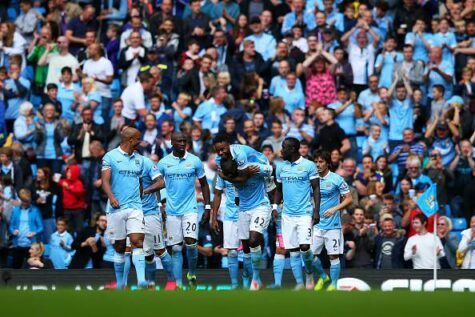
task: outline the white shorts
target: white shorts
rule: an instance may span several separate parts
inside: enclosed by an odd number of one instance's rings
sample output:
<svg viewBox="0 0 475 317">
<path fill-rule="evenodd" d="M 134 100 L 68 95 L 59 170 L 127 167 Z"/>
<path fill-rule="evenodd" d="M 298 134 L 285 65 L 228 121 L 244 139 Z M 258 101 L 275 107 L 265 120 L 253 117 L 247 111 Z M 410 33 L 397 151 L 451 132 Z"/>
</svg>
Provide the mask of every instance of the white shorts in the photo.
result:
<svg viewBox="0 0 475 317">
<path fill-rule="evenodd" d="M 247 211 L 239 212 L 238 228 L 239 238 L 241 240 L 248 240 L 250 237 L 250 231 L 254 231 L 263 234 L 264 230 L 268 227 L 270 220 L 272 211 L 270 206 L 263 205 L 256 208 L 252 210 Z"/>
<path fill-rule="evenodd" d="M 113 241 L 117 241 L 124 240 L 129 234 L 136 233 L 144 233 L 145 228 L 143 212 L 141 210 L 129 208 L 112 213 L 107 213 L 107 231 Z"/>
<path fill-rule="evenodd" d="M 240 241 L 238 233 L 238 221 L 232 221 L 227 220 L 223 221 L 223 248 L 228 249 L 238 249 L 240 245 Z"/>
<path fill-rule="evenodd" d="M 299 248 L 300 245 L 306 244 L 310 245 L 312 241 L 312 219 L 310 215 L 296 216 L 290 216 L 282 213 L 282 233 L 284 244 L 287 249 L 292 249 Z"/>
<path fill-rule="evenodd" d="M 167 238 L 167 245 L 170 246 L 182 243 L 185 238 L 191 238 L 197 240 L 198 236 L 198 230 L 199 226 L 198 221 L 198 215 L 195 211 L 181 216 L 168 215 L 166 220 Z"/>
<path fill-rule="evenodd" d="M 316 229 L 316 227 L 313 231 L 313 235 L 312 250 L 316 255 L 321 253 L 324 245 L 328 255 L 336 255 L 343 254 L 344 250 L 344 243 L 343 234 L 341 229 L 330 229 L 332 230 Z"/>
<path fill-rule="evenodd" d="M 155 250 L 159 250 L 165 248 L 165 243 L 163 235 L 162 219 L 160 214 L 156 214 L 152 215 L 148 215 L 144 216 L 145 222 L 145 237 L 143 247 L 146 255 L 153 255 Z"/>
</svg>

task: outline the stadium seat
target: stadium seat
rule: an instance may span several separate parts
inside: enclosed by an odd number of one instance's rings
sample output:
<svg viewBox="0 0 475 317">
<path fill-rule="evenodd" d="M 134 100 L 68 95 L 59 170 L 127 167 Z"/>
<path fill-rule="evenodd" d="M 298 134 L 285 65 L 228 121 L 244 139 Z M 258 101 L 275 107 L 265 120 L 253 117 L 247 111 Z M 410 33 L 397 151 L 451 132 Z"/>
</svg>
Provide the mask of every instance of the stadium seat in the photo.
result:
<svg viewBox="0 0 475 317">
<path fill-rule="evenodd" d="M 445 205 L 445 216 L 450 217 L 452 216 L 452 213 L 451 208 L 449 204 Z"/>
<path fill-rule="evenodd" d="M 461 231 L 466 229 L 467 227 L 467 223 L 465 218 L 451 218 L 453 226 L 453 231 Z"/>
</svg>

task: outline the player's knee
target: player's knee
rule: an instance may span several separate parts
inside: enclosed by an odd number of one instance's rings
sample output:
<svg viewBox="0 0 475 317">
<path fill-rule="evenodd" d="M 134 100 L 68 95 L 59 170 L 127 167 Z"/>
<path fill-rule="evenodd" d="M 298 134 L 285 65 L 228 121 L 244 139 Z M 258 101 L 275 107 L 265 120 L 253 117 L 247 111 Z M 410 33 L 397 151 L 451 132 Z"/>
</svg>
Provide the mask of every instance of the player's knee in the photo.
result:
<svg viewBox="0 0 475 317">
<path fill-rule="evenodd" d="M 232 257 L 234 258 L 238 257 L 238 253 L 237 250 L 233 249 L 229 250 L 228 251 L 228 257 Z"/>
<path fill-rule="evenodd" d="M 149 254 L 151 255 L 147 255 L 146 254 L 145 259 L 147 262 L 152 262 L 154 259 L 154 254 Z"/>
<path fill-rule="evenodd" d="M 276 254 L 284 255 L 285 257 L 286 251 L 284 248 L 277 247 L 276 250 Z"/>
<path fill-rule="evenodd" d="M 310 249 L 310 245 L 308 244 L 302 244 L 304 245 L 300 245 L 300 251 L 305 252 L 306 252 Z"/>
<path fill-rule="evenodd" d="M 142 234 L 132 234 L 129 236 L 131 247 L 134 248 L 142 248 L 143 246 L 144 235 Z"/>
<path fill-rule="evenodd" d="M 252 248 L 254 248 L 260 245 L 261 243 L 261 234 L 260 234 L 257 232 L 251 232 L 249 242 L 249 246 Z"/>
<path fill-rule="evenodd" d="M 339 255 L 329 255 L 329 257 L 330 261 L 334 261 L 336 265 L 338 262 L 339 264 Z"/>
<path fill-rule="evenodd" d="M 172 253 L 181 253 L 183 249 L 182 245 L 178 244 L 177 245 L 173 245 L 172 248 Z"/>
<path fill-rule="evenodd" d="M 164 249 L 155 250 L 155 255 L 159 257 L 161 257 L 165 252 L 166 254 L 167 250 L 166 248 L 162 248 Z"/>
<path fill-rule="evenodd" d="M 192 238 L 186 237 L 184 240 L 186 245 L 193 245 L 197 243 L 197 240 Z"/>
<path fill-rule="evenodd" d="M 124 254 L 126 251 L 126 240 L 116 240 L 113 245 L 116 252 L 122 254 Z"/>
</svg>

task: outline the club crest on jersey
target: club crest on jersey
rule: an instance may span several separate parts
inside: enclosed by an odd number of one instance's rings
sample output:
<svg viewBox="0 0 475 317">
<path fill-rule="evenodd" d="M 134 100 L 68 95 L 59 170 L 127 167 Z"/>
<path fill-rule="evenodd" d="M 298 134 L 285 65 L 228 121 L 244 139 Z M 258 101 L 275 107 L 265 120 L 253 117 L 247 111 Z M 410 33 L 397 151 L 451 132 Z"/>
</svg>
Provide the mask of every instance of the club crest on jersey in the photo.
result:
<svg viewBox="0 0 475 317">
<path fill-rule="evenodd" d="M 297 166 L 297 171 L 301 172 L 302 170 L 303 172 L 304 168 L 300 166 L 298 168 Z"/>
<path fill-rule="evenodd" d="M 192 163 L 190 162 L 189 162 L 184 165 L 187 167 L 192 167 Z"/>
<path fill-rule="evenodd" d="M 155 163 L 152 167 L 153 172 L 154 171 L 158 170 L 157 164 L 156 166 Z"/>
<path fill-rule="evenodd" d="M 331 183 L 326 183 L 325 186 L 326 189 L 331 189 L 332 185 L 331 187 Z"/>
<path fill-rule="evenodd" d="M 135 165 L 138 166 L 140 166 L 140 160 L 138 159 L 135 160 Z"/>
</svg>

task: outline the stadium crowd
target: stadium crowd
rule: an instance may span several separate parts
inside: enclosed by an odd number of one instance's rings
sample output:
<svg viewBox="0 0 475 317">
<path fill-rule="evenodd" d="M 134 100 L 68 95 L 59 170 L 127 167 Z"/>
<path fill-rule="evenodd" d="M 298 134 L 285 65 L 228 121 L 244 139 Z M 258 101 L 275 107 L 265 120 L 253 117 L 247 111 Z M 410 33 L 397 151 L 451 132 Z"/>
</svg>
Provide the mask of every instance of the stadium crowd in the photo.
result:
<svg viewBox="0 0 475 317">
<path fill-rule="evenodd" d="M 232 143 L 248 145 L 265 154 L 274 167 L 281 164 L 281 143 L 287 136 L 299 139 L 301 156 L 313 160 L 312 153 L 319 148 L 331 152 L 331 170 L 342 176 L 350 187 L 354 203 L 341 215 L 345 240 L 344 266 L 359 268 L 430 268 L 431 239 L 435 221 L 440 242 L 438 253 L 441 268 L 475 268 L 475 94 L 475 11 L 474 0 L 403 0 L 399 1 L 303 0 L 156 0 L 5 0 L 0 2 L 0 199 L 0 267 L 27 268 L 113 268 L 114 249 L 107 238 L 105 208 L 107 197 L 101 189 L 102 156 L 119 145 L 121 126 L 132 123 L 143 133 L 139 152 L 157 162 L 171 151 L 171 134 L 179 130 L 188 136 L 188 150 L 203 160 L 212 194 L 217 173 L 212 138 L 219 132 L 227 135 Z M 227 250 L 222 248 L 222 233 L 213 232 L 206 223 L 199 228 L 199 266 L 205 268 L 226 267 Z M 427 219 L 413 200 L 433 183 L 437 184 L 438 214 Z M 263 256 L 270 268 L 275 251 L 276 226 L 271 224 L 266 234 Z M 198 200 L 205 208 L 197 181 Z M 163 207 L 166 203 L 166 188 L 161 195 Z M 328 259 L 322 254 L 323 265 L 328 267 Z"/>
</svg>

